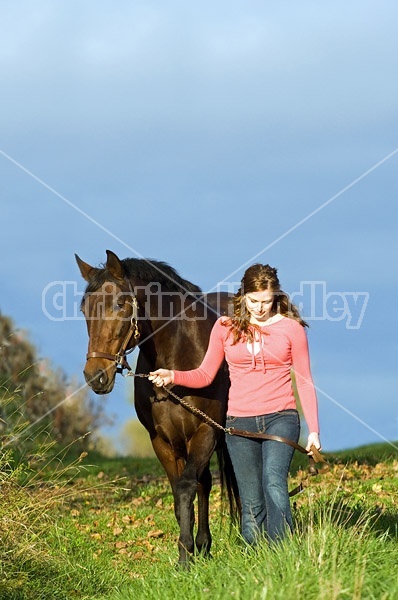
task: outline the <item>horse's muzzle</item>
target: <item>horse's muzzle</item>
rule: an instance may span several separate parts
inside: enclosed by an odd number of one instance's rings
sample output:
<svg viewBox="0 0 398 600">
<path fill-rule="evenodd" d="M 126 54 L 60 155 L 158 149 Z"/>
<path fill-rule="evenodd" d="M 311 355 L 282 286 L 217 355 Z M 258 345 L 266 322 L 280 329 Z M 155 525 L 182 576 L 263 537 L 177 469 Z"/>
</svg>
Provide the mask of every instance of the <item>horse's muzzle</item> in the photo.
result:
<svg viewBox="0 0 398 600">
<path fill-rule="evenodd" d="M 87 383 L 96 394 L 107 394 L 111 392 L 114 386 L 115 377 L 115 373 L 110 374 L 109 370 L 97 369 L 93 371 L 84 370 L 84 376 Z"/>
</svg>

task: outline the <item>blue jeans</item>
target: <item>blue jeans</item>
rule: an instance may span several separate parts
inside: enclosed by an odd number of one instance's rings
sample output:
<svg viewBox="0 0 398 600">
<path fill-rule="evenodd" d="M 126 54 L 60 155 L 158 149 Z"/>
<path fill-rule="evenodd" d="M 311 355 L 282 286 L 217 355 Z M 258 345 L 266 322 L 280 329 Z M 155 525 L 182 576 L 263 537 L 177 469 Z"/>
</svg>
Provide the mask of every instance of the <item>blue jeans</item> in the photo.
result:
<svg viewBox="0 0 398 600">
<path fill-rule="evenodd" d="M 242 506 L 242 536 L 248 544 L 255 544 L 261 536 L 266 536 L 270 542 L 281 540 L 289 530 L 293 532 L 293 526 L 287 482 L 289 470 L 294 451 L 291 446 L 277 441 L 252 439 L 227 434 L 227 445 L 236 477 Z M 285 437 L 297 443 L 300 432 L 299 416 L 296 410 L 286 410 L 279 412 L 255 417 L 239 417 L 227 416 L 226 425 L 237 429 Z"/>
</svg>

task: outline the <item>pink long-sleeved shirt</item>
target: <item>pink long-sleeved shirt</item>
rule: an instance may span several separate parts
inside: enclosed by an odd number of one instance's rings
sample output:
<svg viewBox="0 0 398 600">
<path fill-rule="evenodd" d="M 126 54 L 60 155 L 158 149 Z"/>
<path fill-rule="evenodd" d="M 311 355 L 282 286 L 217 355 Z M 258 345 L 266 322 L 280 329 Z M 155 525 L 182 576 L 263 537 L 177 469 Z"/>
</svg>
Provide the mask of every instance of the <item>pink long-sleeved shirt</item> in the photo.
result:
<svg viewBox="0 0 398 600">
<path fill-rule="evenodd" d="M 311 374 L 307 338 L 304 327 L 293 319 L 286 317 L 269 325 L 262 326 L 260 338 L 252 344 L 242 339 L 234 345 L 229 327 L 222 324 L 226 317 L 221 317 L 216 322 L 212 330 L 207 351 L 201 365 L 196 369 L 189 371 L 174 371 L 174 384 L 194 388 L 205 387 L 211 383 L 225 358 L 229 367 L 231 383 L 228 402 L 228 414 L 234 416 L 256 416 L 296 408 L 296 404 L 292 388 L 291 369 L 294 370 L 299 397 L 309 431 L 319 433 L 317 398 Z"/>
</svg>

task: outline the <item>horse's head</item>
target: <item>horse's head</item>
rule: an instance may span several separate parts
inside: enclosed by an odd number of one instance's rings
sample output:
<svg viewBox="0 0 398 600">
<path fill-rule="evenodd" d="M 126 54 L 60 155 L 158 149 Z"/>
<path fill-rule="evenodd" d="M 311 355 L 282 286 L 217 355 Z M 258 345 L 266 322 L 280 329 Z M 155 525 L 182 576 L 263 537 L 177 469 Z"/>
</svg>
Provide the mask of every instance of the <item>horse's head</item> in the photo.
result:
<svg viewBox="0 0 398 600">
<path fill-rule="evenodd" d="M 137 344 L 139 335 L 137 323 L 138 317 L 138 309 L 137 302 L 130 284 L 125 275 L 123 264 L 113 252 L 107 250 L 107 262 L 103 268 L 95 268 L 84 262 L 75 254 L 76 260 L 83 278 L 88 282 L 82 302 L 81 308 L 86 320 L 89 338 L 87 360 L 84 370 L 85 379 L 96 394 L 105 394 L 110 392 L 113 388 L 117 370 L 127 366 L 125 355 L 127 349 L 132 349 Z"/>
</svg>

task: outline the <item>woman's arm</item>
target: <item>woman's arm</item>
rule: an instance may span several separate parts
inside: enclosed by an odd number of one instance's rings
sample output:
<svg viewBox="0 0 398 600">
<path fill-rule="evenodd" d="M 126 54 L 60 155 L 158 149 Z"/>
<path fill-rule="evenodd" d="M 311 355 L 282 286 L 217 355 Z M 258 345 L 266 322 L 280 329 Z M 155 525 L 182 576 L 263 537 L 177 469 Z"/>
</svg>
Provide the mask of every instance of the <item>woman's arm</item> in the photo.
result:
<svg viewBox="0 0 398 600">
<path fill-rule="evenodd" d="M 305 330 L 300 324 L 294 327 L 291 339 L 292 365 L 295 374 L 297 389 L 306 422 L 310 433 L 308 437 L 307 449 L 308 451 L 313 444 L 317 449 L 321 449 L 319 437 L 318 405 L 316 393 L 311 373 L 308 342 Z"/>
<path fill-rule="evenodd" d="M 198 368 L 188 371 L 170 370 L 161 368 L 150 373 L 149 378 L 153 383 L 159 387 L 172 383 L 192 388 L 200 388 L 208 386 L 214 379 L 224 360 L 224 345 L 223 340 L 225 335 L 226 329 L 218 320 L 214 325 L 210 335 L 208 348 L 201 364 Z"/>
</svg>

